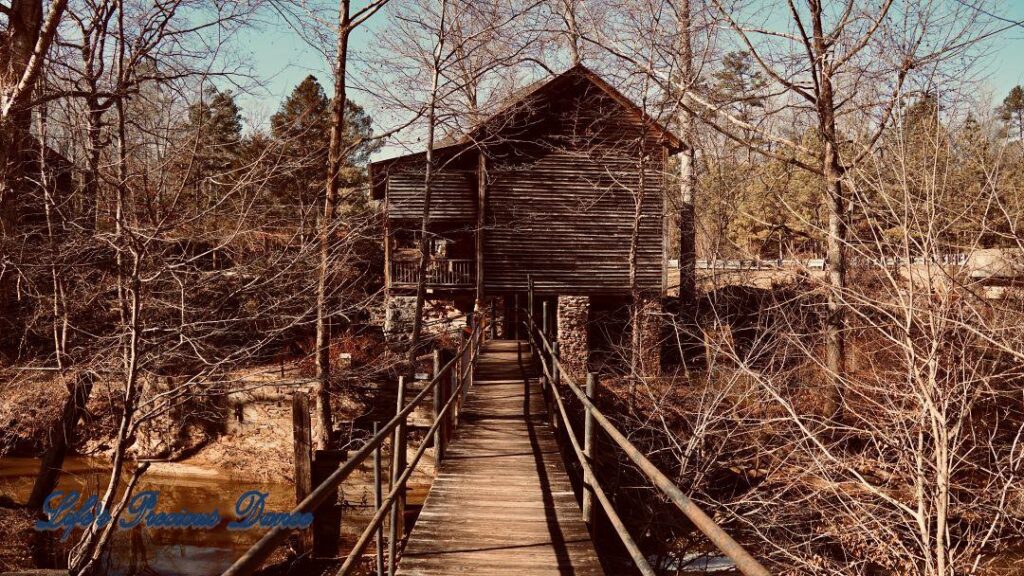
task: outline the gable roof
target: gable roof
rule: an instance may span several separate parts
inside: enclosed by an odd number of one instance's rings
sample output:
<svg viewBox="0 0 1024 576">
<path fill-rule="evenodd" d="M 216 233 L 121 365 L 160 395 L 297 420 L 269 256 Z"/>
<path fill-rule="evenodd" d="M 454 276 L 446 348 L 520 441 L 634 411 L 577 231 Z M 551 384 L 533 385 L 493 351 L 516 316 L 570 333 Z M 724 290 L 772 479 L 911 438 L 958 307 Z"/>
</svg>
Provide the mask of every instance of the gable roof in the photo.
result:
<svg viewBox="0 0 1024 576">
<path fill-rule="evenodd" d="M 577 78 L 585 79 L 598 88 L 631 115 L 637 118 L 653 131 L 656 137 L 672 154 L 688 148 L 684 142 L 605 80 L 584 65 L 579 64 L 551 78 L 539 80 L 518 91 L 493 113 L 462 134 L 445 138 L 434 143 L 435 151 L 461 147 L 471 148 L 479 141 L 482 134 L 489 129 L 500 126 L 505 119 L 521 108 L 524 103 L 557 91 Z M 416 152 L 373 162 L 368 165 L 375 198 L 383 198 L 383 191 L 378 191 L 377 180 L 381 179 L 387 166 L 394 162 L 425 155 L 425 152 Z"/>
</svg>

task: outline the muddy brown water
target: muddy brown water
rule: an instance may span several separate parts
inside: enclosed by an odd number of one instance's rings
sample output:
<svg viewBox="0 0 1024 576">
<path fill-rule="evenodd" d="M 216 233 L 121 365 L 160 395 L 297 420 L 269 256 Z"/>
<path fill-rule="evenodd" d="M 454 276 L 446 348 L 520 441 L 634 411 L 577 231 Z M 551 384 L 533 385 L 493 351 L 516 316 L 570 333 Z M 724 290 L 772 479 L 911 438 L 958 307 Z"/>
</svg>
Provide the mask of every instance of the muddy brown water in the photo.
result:
<svg viewBox="0 0 1024 576">
<path fill-rule="evenodd" d="M 105 573 L 114 576 L 147 575 L 174 576 L 202 576 L 219 574 L 265 533 L 265 529 L 231 531 L 223 521 L 216 529 L 149 528 L 130 530 L 115 530 L 109 551 L 104 559 Z M 235 501 L 246 491 L 257 490 L 268 494 L 266 510 L 285 513 L 295 504 L 295 492 L 292 484 L 257 482 L 235 479 L 226 471 L 162 464 L 144 475 L 136 490 L 156 490 L 160 492 L 156 511 L 175 512 L 185 508 L 194 512 L 218 511 L 223 519 L 234 520 Z M 85 457 L 71 457 L 66 463 L 57 489 L 65 491 L 76 490 L 85 495 L 101 496 L 109 476 L 109 466 L 105 460 Z M 344 509 L 342 527 L 343 536 L 342 551 L 347 553 L 372 516 L 372 508 L 360 504 L 372 502 L 371 486 L 359 483 L 370 470 L 355 474 L 353 485 L 345 485 L 346 500 L 356 505 Z M 26 502 L 39 467 L 38 458 L 0 458 L 0 498 L 6 497 L 20 503 Z M 422 490 L 412 490 L 409 504 L 420 503 Z M 77 531 L 68 539 L 67 546 L 76 541 Z"/>
</svg>

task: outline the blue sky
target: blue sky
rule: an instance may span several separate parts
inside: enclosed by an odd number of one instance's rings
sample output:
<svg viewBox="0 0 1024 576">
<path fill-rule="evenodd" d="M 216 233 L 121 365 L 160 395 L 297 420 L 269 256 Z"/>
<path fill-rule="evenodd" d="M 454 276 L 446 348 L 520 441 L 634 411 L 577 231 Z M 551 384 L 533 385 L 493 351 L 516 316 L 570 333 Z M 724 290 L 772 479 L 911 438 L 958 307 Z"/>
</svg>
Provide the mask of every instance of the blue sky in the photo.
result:
<svg viewBox="0 0 1024 576">
<path fill-rule="evenodd" d="M 993 41 L 992 52 L 985 65 L 986 71 L 991 75 L 987 85 L 1000 100 L 1013 86 L 1024 85 L 1024 25 L 1018 25 L 1004 32 Z M 1024 0 L 1007 0 L 1004 11 L 998 15 L 1008 20 L 1019 22 L 1024 22 Z"/>
<path fill-rule="evenodd" d="M 260 24 L 256 29 L 243 31 L 234 43 L 238 58 L 252 66 L 254 73 L 261 81 L 259 86 L 248 88 L 247 93 L 238 97 L 246 120 L 269 123 L 269 118 L 278 108 L 283 99 L 309 74 L 316 76 L 330 96 L 333 85 L 330 64 L 322 53 L 312 47 L 288 26 L 280 22 Z M 356 30 L 350 39 L 350 58 L 357 58 L 379 30 L 382 14 L 378 15 Z M 362 104 L 360 96 L 358 92 L 349 94 L 350 99 Z"/>
<path fill-rule="evenodd" d="M 309 74 L 315 74 L 327 91 L 331 90 L 329 66 L 323 55 L 308 45 L 292 30 L 280 20 L 272 19 L 257 29 L 244 31 L 235 42 L 236 56 L 251 66 L 256 77 L 260 79 L 257 87 L 248 89 L 239 99 L 248 124 L 269 123 L 269 118 L 292 88 Z M 1024 84 L 1024 27 L 1017 26 L 995 37 L 980 69 L 985 78 L 982 89 L 999 101 L 1015 85 Z M 351 57 L 356 59 L 380 30 L 382 14 L 378 14 L 365 26 L 357 30 L 351 39 L 350 47 Z M 998 16 L 1017 22 L 1024 21 L 1024 0 L 1007 0 Z M 355 90 L 349 97 L 364 105 L 366 99 Z"/>
</svg>

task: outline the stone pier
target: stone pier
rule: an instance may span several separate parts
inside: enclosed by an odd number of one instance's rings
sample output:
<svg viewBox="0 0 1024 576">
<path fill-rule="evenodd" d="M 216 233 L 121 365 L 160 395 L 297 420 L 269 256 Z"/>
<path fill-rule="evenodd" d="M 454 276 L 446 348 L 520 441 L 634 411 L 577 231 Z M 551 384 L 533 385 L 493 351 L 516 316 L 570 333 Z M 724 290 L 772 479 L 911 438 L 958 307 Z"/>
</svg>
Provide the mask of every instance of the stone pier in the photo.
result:
<svg viewBox="0 0 1024 576">
<path fill-rule="evenodd" d="M 582 383 L 588 370 L 588 363 L 590 348 L 588 337 L 588 327 L 590 307 L 590 298 L 586 296 L 559 296 L 557 306 L 557 328 L 559 347 L 562 362 L 568 371 L 578 383 Z"/>
</svg>

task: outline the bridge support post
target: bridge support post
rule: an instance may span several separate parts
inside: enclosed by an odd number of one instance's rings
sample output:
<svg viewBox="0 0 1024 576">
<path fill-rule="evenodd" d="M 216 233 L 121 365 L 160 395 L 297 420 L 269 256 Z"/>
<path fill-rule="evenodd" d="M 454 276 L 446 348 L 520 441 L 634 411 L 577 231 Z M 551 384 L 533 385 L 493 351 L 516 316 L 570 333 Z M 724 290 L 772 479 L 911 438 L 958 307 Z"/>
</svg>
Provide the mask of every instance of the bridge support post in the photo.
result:
<svg viewBox="0 0 1024 576">
<path fill-rule="evenodd" d="M 339 489 L 335 488 L 332 492 L 330 498 L 319 507 L 314 515 L 313 528 L 313 558 L 334 558 L 338 556 L 340 542 L 343 510 L 338 501 Z M 312 464 L 313 484 L 319 487 L 347 458 L 347 450 L 315 450 Z"/>
<path fill-rule="evenodd" d="M 302 501 L 312 490 L 312 462 L 311 422 L 308 395 L 304 392 L 296 392 L 292 398 L 293 432 L 294 466 L 294 474 L 296 493 L 296 504 Z M 312 542 L 312 532 L 308 530 L 302 533 L 300 540 L 300 546 L 303 551 L 308 550 Z"/>
<path fill-rule="evenodd" d="M 309 399 L 305 392 L 296 392 L 292 400 L 296 499 L 296 503 L 301 502 L 321 483 L 345 460 L 346 450 L 312 450 Z M 337 556 L 339 542 L 342 510 L 337 501 L 337 489 L 332 498 L 317 509 L 311 529 L 302 534 L 298 547 L 303 551 L 312 550 L 312 556 L 319 558 L 332 558 Z"/>
<path fill-rule="evenodd" d="M 593 501 L 594 497 L 593 484 L 594 479 L 591 474 L 585 471 L 583 480 L 582 511 L 583 520 L 589 525 L 592 535 L 595 531 L 594 520 L 595 516 Z M 594 436 L 594 420 L 592 411 L 589 407 L 585 409 L 583 455 L 592 471 L 595 466 L 593 454 Z M 596 379 L 595 374 L 591 372 L 587 374 L 585 391 L 587 398 L 593 401 L 595 397 Z"/>
<path fill-rule="evenodd" d="M 404 536 L 404 515 L 406 499 L 405 486 L 400 486 L 391 510 L 389 548 L 389 576 L 394 576 L 397 569 L 397 561 L 398 543 Z M 396 488 L 394 484 L 404 472 L 406 461 L 406 418 L 402 418 L 394 430 L 393 449 L 393 458 L 391 474 L 392 489 Z M 400 376 L 398 381 L 397 396 L 397 408 L 396 413 L 403 409 L 405 401 L 405 376 Z"/>
</svg>

